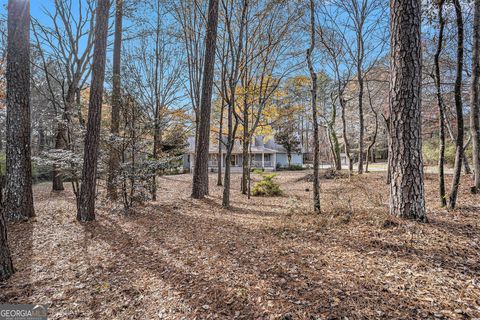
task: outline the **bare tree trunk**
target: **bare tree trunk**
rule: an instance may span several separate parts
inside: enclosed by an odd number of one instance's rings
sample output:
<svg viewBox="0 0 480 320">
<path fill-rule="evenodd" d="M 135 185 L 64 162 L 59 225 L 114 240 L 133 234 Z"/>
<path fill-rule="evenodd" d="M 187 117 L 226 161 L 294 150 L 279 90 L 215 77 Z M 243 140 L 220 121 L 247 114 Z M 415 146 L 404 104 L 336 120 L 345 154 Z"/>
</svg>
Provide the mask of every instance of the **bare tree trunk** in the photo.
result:
<svg viewBox="0 0 480 320">
<path fill-rule="evenodd" d="M 96 11 L 95 39 L 92 69 L 92 78 L 90 92 L 87 131 L 85 139 L 84 155 L 84 159 L 82 175 L 82 180 L 79 197 L 77 205 L 77 220 L 85 222 L 95 220 L 95 207 L 96 185 L 98 153 L 100 138 L 101 112 L 104 86 L 108 24 L 110 0 L 98 0 Z"/>
<path fill-rule="evenodd" d="M 351 176 L 353 172 L 353 163 L 352 158 L 350 153 L 350 149 L 347 135 L 347 131 L 346 112 L 346 102 L 343 97 L 344 96 L 340 95 L 339 99 L 342 111 L 342 125 L 344 144 L 344 148 L 348 164 L 349 175 Z"/>
<path fill-rule="evenodd" d="M 364 84 L 362 65 L 363 47 L 363 42 L 360 38 L 359 43 L 359 48 L 356 50 L 359 50 L 357 66 L 357 75 L 359 88 L 358 97 L 359 126 L 359 152 L 358 173 L 363 175 L 364 151 L 364 121 L 363 106 Z"/>
<path fill-rule="evenodd" d="M 421 128 L 421 11 L 421 3 L 416 0 L 390 0 L 391 46 L 390 110 L 390 147 L 389 160 L 391 173 L 390 194 L 390 211 L 394 216 L 422 221 L 426 221 L 422 151 Z"/>
<path fill-rule="evenodd" d="M 453 0 L 456 14 L 457 34 L 457 66 L 455 86 L 454 90 L 455 94 L 455 103 L 457 126 L 456 149 L 456 153 L 454 169 L 454 173 L 451 190 L 449 197 L 449 202 L 448 207 L 453 210 L 456 206 L 459 184 L 460 186 L 461 171 L 464 155 L 463 148 L 464 150 L 464 126 L 463 113 L 462 90 L 462 78 L 464 55 L 464 30 L 462 10 L 459 0 Z"/>
<path fill-rule="evenodd" d="M 317 80 L 317 75 L 314 70 L 313 66 L 312 55 L 315 48 L 315 7 L 314 0 L 310 0 L 310 18 L 311 22 L 310 29 L 311 36 L 310 42 L 310 46 L 307 52 L 307 62 L 312 82 L 311 96 L 312 98 L 311 104 L 312 108 L 313 136 L 314 147 L 313 182 L 313 189 L 314 197 L 313 195 L 314 212 L 318 214 L 321 212 L 320 205 L 320 196 L 319 173 L 319 133 L 317 115 L 317 93 L 318 89 Z"/>
<path fill-rule="evenodd" d="M 480 190 L 480 99 L 479 95 L 480 61 L 480 0 L 475 0 L 473 33 L 472 74 L 471 97 L 471 104 L 470 127 L 473 145 L 474 184 L 472 188 L 472 193 L 478 193 Z"/>
<path fill-rule="evenodd" d="M 123 4 L 123 0 L 116 0 L 115 32 L 114 38 L 113 59 L 113 79 L 112 96 L 111 119 L 111 125 L 110 132 L 114 140 L 119 136 L 120 115 L 121 91 L 121 58 L 122 36 Z M 116 178 L 120 167 L 120 151 L 116 143 L 112 143 L 109 156 L 109 164 L 107 182 L 107 194 L 110 199 L 114 200 L 118 199 Z"/>
<path fill-rule="evenodd" d="M 249 130 L 249 123 L 248 108 L 244 104 L 243 121 L 243 135 L 242 154 L 243 160 L 242 165 L 242 169 L 241 190 L 242 194 L 247 195 L 248 189 L 248 183 L 249 163 L 250 159 L 249 158 L 249 144 L 251 143 L 250 139 Z M 245 104 L 247 103 L 246 98 L 245 99 Z"/>
<path fill-rule="evenodd" d="M 444 168 L 445 164 L 445 120 L 443 98 L 441 90 L 440 61 L 439 61 L 443 46 L 443 38 L 445 23 L 443 12 L 444 0 L 439 0 L 438 3 L 439 32 L 438 36 L 437 49 L 434 57 L 435 73 L 435 79 L 437 94 L 436 92 L 439 112 L 439 158 L 438 162 L 439 180 L 439 190 L 440 204 L 443 208 L 447 205 Z"/>
<path fill-rule="evenodd" d="M 387 142 L 388 146 L 387 153 L 387 169 L 386 180 L 386 184 L 390 184 L 391 182 L 391 168 L 389 158 L 390 160 L 390 141 L 391 143 L 390 134 L 390 115 L 387 119 L 383 113 L 382 116 L 384 120 L 387 131 Z"/>
<path fill-rule="evenodd" d="M 374 109 L 372 101 L 371 93 L 367 81 L 367 90 L 370 108 L 375 118 L 375 127 L 374 132 L 371 143 L 368 145 L 366 155 L 366 161 L 365 172 L 367 173 L 369 172 L 369 168 L 370 154 L 372 153 L 372 159 L 374 159 L 374 155 L 372 152 L 373 148 L 376 142 L 378 131 L 378 112 Z"/>
<path fill-rule="evenodd" d="M 340 147 L 337 135 L 335 131 L 335 126 L 337 115 L 337 108 L 335 102 L 332 106 L 331 117 L 330 121 L 328 123 L 328 128 L 329 140 L 331 145 L 333 158 L 333 162 L 335 170 L 340 171 L 341 169 L 341 162 Z"/>
<path fill-rule="evenodd" d="M 211 103 L 213 84 L 215 56 L 216 48 L 219 0 L 209 0 L 208 18 L 207 27 L 205 57 L 204 72 L 200 110 L 200 121 L 198 131 L 198 137 L 196 147 L 196 154 L 193 178 L 192 197 L 197 199 L 204 198 L 208 193 L 208 167 L 209 145 L 210 125 Z"/>
<path fill-rule="evenodd" d="M 68 88 L 66 94 L 63 113 L 61 122 L 57 126 L 57 131 L 55 139 L 55 149 L 60 150 L 69 150 L 70 148 L 69 128 L 71 121 L 71 117 L 73 110 L 73 106 L 75 99 L 76 87 L 76 83 L 71 83 Z M 52 191 L 62 191 L 64 190 L 62 169 L 57 165 L 53 165 L 52 182 Z"/>
<path fill-rule="evenodd" d="M 30 44 L 29 40 L 30 20 L 30 1 L 9 0 L 8 5 L 8 45 L 6 78 L 7 82 L 7 120 L 6 171 L 6 193 L 5 214 L 8 219 L 15 220 L 25 220 L 34 216 L 34 210 L 32 188 L 31 152 L 30 113 Z"/>
<path fill-rule="evenodd" d="M 222 186 L 222 161 L 223 131 L 223 120 L 225 104 L 222 100 L 221 110 L 220 121 L 218 139 L 218 157 L 217 161 L 218 171 L 217 182 L 217 186 Z"/>
<path fill-rule="evenodd" d="M 4 281 L 8 279 L 14 272 L 13 263 L 12 264 L 11 254 L 8 246 L 7 231 L 6 223 L 3 210 L 0 206 L 0 281 Z"/>
<path fill-rule="evenodd" d="M 230 208 L 230 198 L 231 176 L 231 159 L 232 153 L 234 146 L 235 140 L 236 124 L 234 128 L 233 123 L 234 114 L 233 108 L 236 106 L 233 104 L 229 104 L 228 109 L 228 135 L 227 148 L 225 162 L 224 186 L 222 202 L 222 206 L 225 208 Z M 234 95 L 232 92 L 232 101 L 234 104 Z"/>
<path fill-rule="evenodd" d="M 157 0 L 156 10 L 156 27 L 155 31 L 156 35 L 154 54 L 155 58 L 154 85 L 155 103 L 154 121 L 153 144 L 153 148 L 152 157 L 155 161 L 159 159 L 159 155 L 161 140 L 161 108 L 159 80 L 160 52 L 161 48 L 160 47 L 160 25 L 161 21 L 160 2 L 161 1 Z M 157 182 L 156 178 L 157 174 L 157 169 L 152 172 L 151 186 L 150 190 L 152 202 L 157 200 Z"/>
</svg>

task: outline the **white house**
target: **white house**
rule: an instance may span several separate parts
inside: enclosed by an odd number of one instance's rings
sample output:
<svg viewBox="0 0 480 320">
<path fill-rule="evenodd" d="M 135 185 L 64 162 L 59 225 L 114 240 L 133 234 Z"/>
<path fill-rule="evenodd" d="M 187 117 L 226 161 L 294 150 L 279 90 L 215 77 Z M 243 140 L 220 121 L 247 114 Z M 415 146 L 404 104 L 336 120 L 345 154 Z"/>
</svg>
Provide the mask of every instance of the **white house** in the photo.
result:
<svg viewBox="0 0 480 320">
<path fill-rule="evenodd" d="M 277 168 L 288 167 L 288 157 L 287 152 L 284 147 L 276 143 L 273 138 L 267 140 L 262 136 L 255 136 L 252 142 L 251 149 L 251 164 L 252 168 L 263 169 L 267 171 L 275 171 Z M 226 149 L 222 143 L 222 155 L 219 160 L 218 143 L 211 143 L 209 150 L 209 170 L 213 172 L 218 171 L 218 161 L 222 162 L 220 167 L 225 168 L 225 155 Z M 188 171 L 193 172 L 194 161 L 195 157 L 195 139 L 191 136 L 188 140 L 188 146 L 183 158 L 183 168 Z M 234 146 L 231 159 L 231 171 L 236 172 L 241 171 L 243 162 L 242 147 L 241 141 L 236 140 Z M 291 155 L 291 165 L 303 166 L 303 154 L 300 152 Z"/>
</svg>

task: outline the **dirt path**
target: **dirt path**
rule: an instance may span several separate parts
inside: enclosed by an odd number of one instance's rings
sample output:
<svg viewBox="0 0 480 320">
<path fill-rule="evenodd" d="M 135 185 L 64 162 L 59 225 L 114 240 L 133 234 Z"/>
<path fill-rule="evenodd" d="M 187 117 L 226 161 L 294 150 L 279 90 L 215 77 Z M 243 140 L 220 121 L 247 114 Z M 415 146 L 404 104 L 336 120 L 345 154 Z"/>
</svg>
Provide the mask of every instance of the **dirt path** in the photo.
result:
<svg viewBox="0 0 480 320">
<path fill-rule="evenodd" d="M 460 210 L 447 213 L 436 206 L 435 180 L 429 175 L 427 184 L 430 224 L 421 224 L 396 220 L 387 215 L 387 189 L 380 174 L 337 180 L 322 181 L 322 203 L 325 213 L 319 216 L 309 215 L 311 192 L 306 192 L 311 185 L 301 179 L 307 172 L 281 172 L 278 178 L 285 195 L 278 198 L 253 198 L 249 200 L 238 192 L 239 176 L 234 175 L 231 211 L 221 209 L 221 188 L 211 185 L 211 198 L 200 201 L 190 199 L 190 175 L 169 176 L 159 179 L 159 202 L 146 204 L 130 216 L 120 215 L 111 203 L 100 197 L 97 222 L 81 225 L 75 221 L 74 199 L 71 193 L 51 194 L 49 185 L 40 185 L 35 188 L 37 218 L 31 222 L 11 225 L 9 235 L 17 272 L 0 290 L 0 303 L 49 303 L 51 319 L 297 319 L 424 318 L 465 319 L 480 317 L 480 202 L 464 190 L 460 197 Z"/>
</svg>

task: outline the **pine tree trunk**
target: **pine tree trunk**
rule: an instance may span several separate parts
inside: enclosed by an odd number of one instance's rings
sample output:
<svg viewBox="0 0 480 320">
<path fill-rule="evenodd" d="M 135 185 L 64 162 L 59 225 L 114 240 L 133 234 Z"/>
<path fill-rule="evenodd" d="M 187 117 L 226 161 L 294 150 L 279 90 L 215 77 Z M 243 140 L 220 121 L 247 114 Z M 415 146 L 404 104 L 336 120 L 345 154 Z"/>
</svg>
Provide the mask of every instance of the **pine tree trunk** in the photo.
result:
<svg viewBox="0 0 480 320">
<path fill-rule="evenodd" d="M 8 246 L 7 231 L 6 223 L 4 215 L 2 208 L 0 208 L 0 281 L 4 281 L 8 279 L 14 272 L 13 263 L 12 264 L 11 254 Z"/>
<path fill-rule="evenodd" d="M 85 139 L 84 155 L 84 159 L 82 175 L 82 182 L 77 207 L 77 219 L 80 221 L 90 221 L 95 220 L 95 207 L 96 185 L 98 155 L 100 138 L 100 132 L 102 101 L 104 86 L 108 24 L 110 0 L 98 0 L 96 10 L 95 41 L 92 68 L 92 78 L 90 90 L 88 119 L 87 126 L 87 131 Z"/>
<path fill-rule="evenodd" d="M 390 0 L 391 46 L 390 111 L 390 151 L 389 155 L 390 173 L 390 211 L 394 216 L 422 221 L 426 221 L 422 151 L 421 127 L 421 3 L 416 0 Z"/>
<path fill-rule="evenodd" d="M 121 90 L 121 58 L 122 36 L 123 4 L 123 0 L 116 0 L 115 32 L 114 38 L 113 61 L 113 77 L 112 96 L 111 119 L 111 125 L 110 132 L 113 139 L 117 138 L 119 134 L 120 116 Z M 107 182 L 107 194 L 110 199 L 114 200 L 118 199 L 116 178 L 120 167 L 120 151 L 116 143 L 112 143 L 109 156 L 109 164 Z"/>
<path fill-rule="evenodd" d="M 454 169 L 454 173 L 451 190 L 449 197 L 449 201 L 448 205 L 449 209 L 455 209 L 458 193 L 458 189 L 460 184 L 461 172 L 464 156 L 464 126 L 463 113 L 462 90 L 462 79 L 464 55 L 464 31 L 462 9 L 459 0 L 453 0 L 456 14 L 457 34 L 457 63 L 456 78 L 454 90 L 455 94 L 456 123 L 457 127 L 456 146 L 456 152 Z"/>
<path fill-rule="evenodd" d="M 445 120 L 443 100 L 441 89 L 440 57 L 443 46 L 443 38 L 445 23 L 443 16 L 443 12 L 444 0 L 440 0 L 438 4 L 439 32 L 438 36 L 437 49 L 434 58 L 436 91 L 439 114 L 439 158 L 438 162 L 439 180 L 439 190 L 440 204 L 443 208 L 447 205 L 445 181 L 445 169 L 444 171 L 445 163 Z"/>
<path fill-rule="evenodd" d="M 15 220 L 25 220 L 34 216 L 34 212 L 32 188 L 31 153 L 30 138 L 31 140 L 30 125 L 30 48 L 29 38 L 30 16 L 30 1 L 9 0 L 8 5 L 8 44 L 6 77 L 7 81 L 7 135 L 6 158 L 6 193 L 5 214 L 8 219 Z"/>
<path fill-rule="evenodd" d="M 479 94 L 480 76 L 480 0 L 475 0 L 474 15 L 473 37 L 472 70 L 471 99 L 471 110 L 470 125 L 473 147 L 474 184 L 472 188 L 472 193 L 478 193 L 480 190 L 480 98 Z"/>
<path fill-rule="evenodd" d="M 310 47 L 307 51 L 307 62 L 310 74 L 312 80 L 311 99 L 312 114 L 314 151 L 313 176 L 313 193 L 314 213 L 321 213 L 320 204 L 320 196 L 319 173 L 319 133 L 317 115 L 317 94 L 318 90 L 317 79 L 317 75 L 314 70 L 313 65 L 312 56 L 315 46 L 315 7 L 314 0 L 310 0 L 310 18 L 311 22 L 310 29 L 311 36 L 310 43 Z"/>
<path fill-rule="evenodd" d="M 204 72 L 200 110 L 200 123 L 199 123 L 195 162 L 193 177 L 192 197 L 197 199 L 204 198 L 208 193 L 208 162 L 210 138 L 210 125 L 211 103 L 213 85 L 216 48 L 219 0 L 209 0 L 208 16 L 205 53 L 204 68 Z"/>
</svg>

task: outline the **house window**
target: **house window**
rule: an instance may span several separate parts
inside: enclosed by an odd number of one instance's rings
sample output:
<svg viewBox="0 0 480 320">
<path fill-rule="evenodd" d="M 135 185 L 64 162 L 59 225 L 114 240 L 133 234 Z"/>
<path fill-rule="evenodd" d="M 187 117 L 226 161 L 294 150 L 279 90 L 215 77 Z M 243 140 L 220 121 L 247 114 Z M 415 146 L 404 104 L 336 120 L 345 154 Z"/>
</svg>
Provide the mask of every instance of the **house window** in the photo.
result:
<svg viewBox="0 0 480 320">
<path fill-rule="evenodd" d="M 236 166 L 236 155 L 232 155 L 231 158 L 230 162 L 231 166 Z"/>
</svg>

